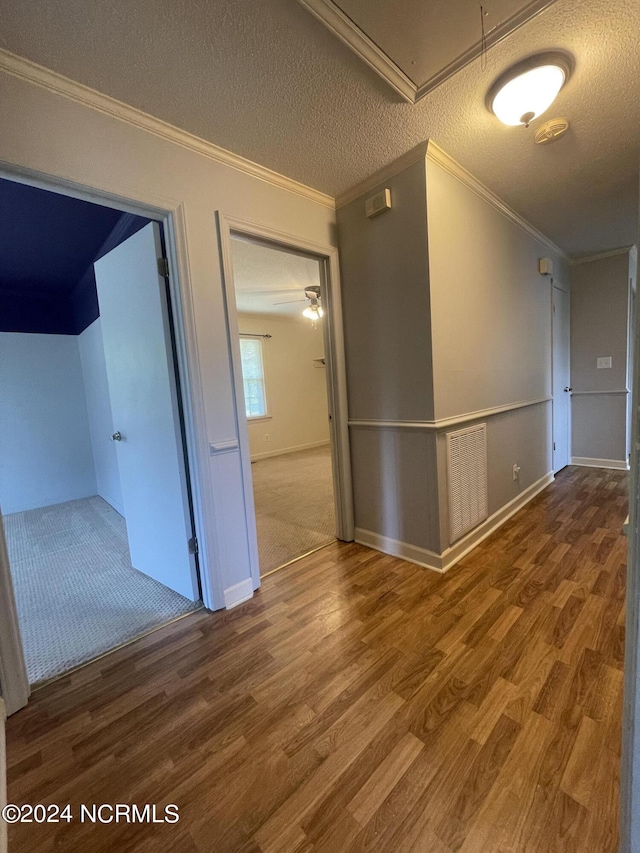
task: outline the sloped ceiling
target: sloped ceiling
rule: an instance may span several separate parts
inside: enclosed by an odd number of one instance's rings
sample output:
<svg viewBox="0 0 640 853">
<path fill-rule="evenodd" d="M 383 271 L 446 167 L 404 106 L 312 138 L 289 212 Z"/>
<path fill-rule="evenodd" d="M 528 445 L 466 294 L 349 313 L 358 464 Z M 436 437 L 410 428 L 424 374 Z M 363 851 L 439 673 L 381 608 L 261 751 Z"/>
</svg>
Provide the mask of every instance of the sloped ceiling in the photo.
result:
<svg viewBox="0 0 640 853">
<path fill-rule="evenodd" d="M 63 334 L 80 334 L 99 314 L 93 264 L 96 259 L 144 226 L 149 220 L 111 208 L 8 180 L 0 179 L 0 332 Z"/>
<path fill-rule="evenodd" d="M 635 0 L 560 0 L 489 51 L 484 71 L 477 59 L 414 105 L 405 102 L 372 70 L 295 0 L 194 0 L 178 4 L 170 0 L 140 0 L 87 4 L 82 0 L 4 0 L 0 45 L 333 196 L 341 193 L 429 137 L 569 253 L 578 256 L 633 243 L 636 237 L 638 172 L 640 157 L 640 99 L 637 94 L 640 66 L 637 34 L 640 29 L 640 4 Z M 533 145 L 533 128 L 504 128 L 484 107 L 484 97 L 493 80 L 511 64 L 532 53 L 553 48 L 569 50 L 576 58 L 576 71 L 547 116 L 566 115 L 572 124 L 569 135 L 547 148 Z"/>
<path fill-rule="evenodd" d="M 0 289 L 18 290 L 23 293 L 53 296 L 71 294 L 120 218 L 121 211 L 0 178 Z"/>
</svg>

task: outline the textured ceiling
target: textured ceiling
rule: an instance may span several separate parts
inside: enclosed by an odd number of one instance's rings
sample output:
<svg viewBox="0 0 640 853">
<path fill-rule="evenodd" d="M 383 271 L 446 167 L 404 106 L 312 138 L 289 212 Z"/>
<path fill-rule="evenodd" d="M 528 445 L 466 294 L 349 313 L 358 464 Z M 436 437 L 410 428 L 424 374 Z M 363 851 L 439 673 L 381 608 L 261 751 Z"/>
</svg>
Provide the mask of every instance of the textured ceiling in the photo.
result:
<svg viewBox="0 0 640 853">
<path fill-rule="evenodd" d="M 415 105 L 407 103 L 295 0 L 183 0 L 133 0 L 127 4 L 113 0 L 89 4 L 82 0 L 4 0 L 0 45 L 324 192 L 338 195 L 429 136 L 495 192 L 572 255 L 589 254 L 636 241 L 638 169 L 640 158 L 640 52 L 637 47 L 640 18 L 639 0 L 561 0 L 489 51 L 486 70 L 476 60 Z M 484 94 L 496 76 L 512 63 L 535 51 L 563 47 L 576 57 L 576 71 L 547 116 L 566 115 L 573 125 L 567 137 L 547 147 L 534 146 L 532 129 L 502 127 L 484 108 Z"/>
<path fill-rule="evenodd" d="M 242 313 L 276 314 L 294 317 L 299 316 L 308 303 L 304 295 L 305 287 L 321 285 L 319 260 L 242 239 L 232 238 L 232 246 L 234 281 L 238 311 Z"/>
<path fill-rule="evenodd" d="M 495 41 L 494 35 L 504 36 L 553 0 L 484 0 L 482 17 L 479 3 L 473 0 L 377 0 L 329 0 L 346 14 L 352 23 L 377 45 L 417 87 L 422 87 L 449 67 L 460 67 L 462 58 L 471 52 L 479 54 L 482 48 L 482 36 Z"/>
</svg>

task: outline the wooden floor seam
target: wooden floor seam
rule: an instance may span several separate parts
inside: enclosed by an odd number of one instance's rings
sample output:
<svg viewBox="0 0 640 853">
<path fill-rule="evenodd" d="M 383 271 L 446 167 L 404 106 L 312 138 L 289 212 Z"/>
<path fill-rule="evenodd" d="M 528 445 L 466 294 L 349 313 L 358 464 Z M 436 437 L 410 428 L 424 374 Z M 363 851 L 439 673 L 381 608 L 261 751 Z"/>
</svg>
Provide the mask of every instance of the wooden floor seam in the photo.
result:
<svg viewBox="0 0 640 853">
<path fill-rule="evenodd" d="M 9 802 L 70 805 L 74 820 L 55 824 L 19 823 L 10 827 L 10 853 L 39 851 L 217 853 L 551 853 L 614 853 L 618 848 L 618 809 L 625 608 L 627 480 L 626 472 L 569 467 L 554 482 L 444 576 L 353 543 L 337 542 L 268 577 L 251 600 L 230 612 L 197 612 L 40 689 L 27 707 L 7 720 Z M 159 815 L 169 803 L 179 808 L 178 823 L 82 823 L 77 817 L 81 804 L 156 804 Z"/>
</svg>

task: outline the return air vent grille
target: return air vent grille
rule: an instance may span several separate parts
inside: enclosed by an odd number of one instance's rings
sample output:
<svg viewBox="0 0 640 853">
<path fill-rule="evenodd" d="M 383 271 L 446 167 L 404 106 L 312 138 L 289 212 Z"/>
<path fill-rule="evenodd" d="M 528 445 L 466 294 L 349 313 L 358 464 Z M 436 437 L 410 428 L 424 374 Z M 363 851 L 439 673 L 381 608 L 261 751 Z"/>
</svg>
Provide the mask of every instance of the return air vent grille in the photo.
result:
<svg viewBox="0 0 640 853">
<path fill-rule="evenodd" d="M 487 481 L 486 423 L 447 433 L 447 450 L 450 544 L 452 544 L 467 532 L 486 519 L 488 514 Z"/>
</svg>

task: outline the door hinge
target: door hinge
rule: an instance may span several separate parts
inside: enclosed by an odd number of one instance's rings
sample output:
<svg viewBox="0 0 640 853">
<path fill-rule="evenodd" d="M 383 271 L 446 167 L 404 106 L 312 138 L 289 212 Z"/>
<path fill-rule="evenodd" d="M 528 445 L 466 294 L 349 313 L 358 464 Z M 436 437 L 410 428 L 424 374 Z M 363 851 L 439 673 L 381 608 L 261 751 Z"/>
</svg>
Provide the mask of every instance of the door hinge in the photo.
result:
<svg viewBox="0 0 640 853">
<path fill-rule="evenodd" d="M 169 276 L 169 267 L 168 258 L 162 257 L 157 259 L 157 263 L 158 273 L 161 277 L 168 278 Z"/>
<path fill-rule="evenodd" d="M 197 555 L 199 553 L 198 540 L 195 536 L 188 540 L 189 553 Z"/>
<path fill-rule="evenodd" d="M 555 452 L 556 448 L 556 444 L 557 443 L 553 442 L 553 449 Z"/>
</svg>

